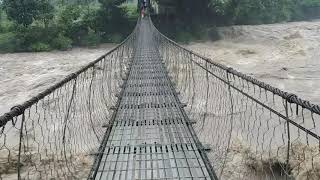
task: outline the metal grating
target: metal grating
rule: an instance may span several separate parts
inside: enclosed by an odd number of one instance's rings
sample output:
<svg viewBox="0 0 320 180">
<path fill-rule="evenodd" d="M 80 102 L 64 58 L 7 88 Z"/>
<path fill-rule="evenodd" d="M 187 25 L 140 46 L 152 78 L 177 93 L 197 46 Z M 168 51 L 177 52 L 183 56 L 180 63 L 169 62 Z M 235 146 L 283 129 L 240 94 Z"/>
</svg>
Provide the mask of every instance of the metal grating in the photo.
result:
<svg viewBox="0 0 320 180">
<path fill-rule="evenodd" d="M 122 179 L 126 180 L 135 179 L 211 179 L 194 138 L 190 131 L 191 125 L 185 118 L 181 104 L 177 99 L 173 86 L 168 76 L 167 71 L 162 62 L 157 49 L 152 40 L 152 34 L 148 29 L 147 22 L 142 21 L 138 40 L 139 44 L 134 57 L 124 88 L 119 106 L 115 108 L 116 112 L 116 116 L 112 125 L 110 125 L 111 131 L 107 141 L 106 145 L 95 179 L 99 180 L 112 179 Z"/>
<path fill-rule="evenodd" d="M 139 146 L 119 146 L 107 147 L 101 162 L 101 165 L 97 174 L 97 179 L 121 179 L 125 180 L 136 179 L 187 179 L 208 179 L 210 178 L 205 166 L 197 149 L 193 144 L 185 144 L 163 145 L 154 144 L 154 145 L 143 144 Z"/>
</svg>

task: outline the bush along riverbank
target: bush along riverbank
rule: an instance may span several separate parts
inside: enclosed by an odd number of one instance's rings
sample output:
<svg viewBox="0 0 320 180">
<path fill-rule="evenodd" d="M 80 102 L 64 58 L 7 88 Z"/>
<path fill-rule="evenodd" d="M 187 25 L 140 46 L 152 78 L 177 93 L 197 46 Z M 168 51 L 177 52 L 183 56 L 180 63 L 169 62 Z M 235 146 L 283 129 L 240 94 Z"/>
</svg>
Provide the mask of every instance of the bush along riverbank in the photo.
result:
<svg viewBox="0 0 320 180">
<path fill-rule="evenodd" d="M 186 43 L 196 40 L 216 40 L 220 38 L 217 33 L 216 26 L 245 25 L 252 25 L 269 24 L 281 22 L 286 22 L 307 20 L 320 17 L 320 0 L 203 0 L 197 1 L 191 0 L 177 1 L 159 0 L 159 5 L 161 6 L 160 13 L 153 16 L 153 20 L 160 31 L 165 33 L 166 35 L 175 40 Z"/>
<path fill-rule="evenodd" d="M 118 43 L 128 36 L 134 27 L 139 16 L 136 4 L 127 4 L 125 0 L 30 0 L 26 1 L 8 0 L 0 0 L 0 52 L 49 51 L 54 49 L 65 50 L 75 46 L 81 46 L 94 47 L 102 43 Z M 161 0 L 157 0 L 156 3 L 159 8 L 151 7 L 150 11 L 153 20 L 158 29 L 172 39 L 181 43 L 188 43 L 192 41 L 212 41 L 220 39 L 216 28 L 220 26 L 239 25 L 252 25 L 305 20 L 320 17 L 320 0 L 204 0 L 195 1 L 191 0 L 175 1 Z"/>
<path fill-rule="evenodd" d="M 1 5 L 0 10 L 0 53 L 17 52 L 35 52 L 55 50 L 66 50 L 76 46 L 94 47 L 102 43 L 119 43 L 131 32 L 135 25 L 138 14 L 134 5 L 122 5 L 119 1 L 118 3 L 105 0 L 99 0 L 99 2 L 94 0 L 88 0 L 84 2 L 62 1 L 36 0 L 18 2 L 10 0 L 4 0 Z"/>
</svg>

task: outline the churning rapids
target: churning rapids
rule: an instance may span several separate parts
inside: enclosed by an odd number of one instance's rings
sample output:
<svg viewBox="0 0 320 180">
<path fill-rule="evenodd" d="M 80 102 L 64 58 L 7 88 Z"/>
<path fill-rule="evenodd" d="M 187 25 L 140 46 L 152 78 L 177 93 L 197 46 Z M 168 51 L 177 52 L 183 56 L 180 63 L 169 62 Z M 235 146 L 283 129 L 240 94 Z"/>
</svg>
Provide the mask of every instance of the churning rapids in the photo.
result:
<svg viewBox="0 0 320 180">
<path fill-rule="evenodd" d="M 266 25 L 250 26 L 238 26 L 219 28 L 222 39 L 216 42 L 192 43 L 186 47 L 214 60 L 243 72 L 283 90 L 294 93 L 304 99 L 309 100 L 316 104 L 320 104 L 320 61 L 318 60 L 320 56 L 320 20 L 309 22 L 297 22 Z M 70 73 L 75 71 L 89 62 L 94 60 L 104 54 L 115 45 L 110 44 L 106 44 L 94 49 L 80 48 L 75 48 L 69 51 L 61 52 L 57 51 L 41 53 L 26 53 L 0 54 L 0 114 L 7 112 L 11 107 L 28 99 L 62 79 Z"/>
<path fill-rule="evenodd" d="M 320 55 L 320 20 L 311 22 L 298 22 L 266 25 L 250 26 L 235 26 L 222 28 L 218 29 L 223 39 L 215 42 L 197 43 L 192 43 L 186 47 L 217 61 L 230 66 L 279 88 L 285 91 L 295 93 L 305 99 L 320 105 L 320 63 L 319 59 Z M 94 49 L 76 48 L 70 51 L 61 52 L 57 51 L 45 53 L 26 53 L 0 54 L 0 114 L 4 113 L 12 106 L 25 100 L 61 79 L 69 73 L 74 71 L 89 62 L 99 57 L 110 49 L 113 45 L 104 45 Z"/>
<path fill-rule="evenodd" d="M 75 48 L 70 51 L 57 51 L 37 53 L 24 53 L 0 54 L 0 114 L 7 112 L 11 107 L 25 101 L 61 80 L 70 73 L 74 72 L 90 62 L 96 59 L 110 50 L 114 45 L 110 44 L 106 44 L 94 49 L 80 48 Z"/>
<path fill-rule="evenodd" d="M 223 39 L 213 43 L 209 42 L 205 43 L 194 43 L 186 47 L 199 53 L 216 61 L 236 69 L 242 72 L 281 89 L 282 90 L 296 94 L 303 99 L 308 100 L 316 104 L 320 104 L 320 20 L 316 20 L 312 22 L 297 22 L 276 24 L 252 26 L 237 26 L 220 28 L 219 31 Z"/>
<path fill-rule="evenodd" d="M 316 104 L 320 104 L 320 20 L 311 22 L 298 22 L 266 25 L 250 26 L 235 26 L 222 28 L 218 29 L 223 39 L 215 42 L 192 43 L 186 47 L 217 61 L 237 69 L 283 90 L 297 94 L 304 99 L 309 100 Z M 42 53 L 26 53 L 0 54 L 0 114 L 8 111 L 10 107 L 26 100 L 56 82 L 60 80 L 69 73 L 75 71 L 85 64 L 99 57 L 110 49 L 113 45 L 103 45 L 96 49 L 76 48 L 70 51 L 61 52 L 57 51 Z"/>
</svg>

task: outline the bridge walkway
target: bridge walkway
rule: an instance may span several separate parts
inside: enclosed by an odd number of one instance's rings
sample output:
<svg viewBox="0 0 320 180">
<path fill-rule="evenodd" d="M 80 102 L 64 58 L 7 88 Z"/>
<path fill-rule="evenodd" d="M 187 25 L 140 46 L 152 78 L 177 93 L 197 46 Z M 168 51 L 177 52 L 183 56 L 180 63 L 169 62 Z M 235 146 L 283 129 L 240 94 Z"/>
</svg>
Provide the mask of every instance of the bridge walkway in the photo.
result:
<svg viewBox="0 0 320 180">
<path fill-rule="evenodd" d="M 137 48 L 132 62 L 128 77 L 124 85 L 119 106 L 117 108 L 115 118 L 98 168 L 95 177 L 96 180 L 115 179 L 121 179 L 125 180 L 136 179 L 211 179 L 208 169 L 199 150 L 199 148 L 190 128 L 192 128 L 184 114 L 183 109 L 167 73 L 167 70 L 162 62 L 150 29 L 150 25 L 148 20 L 144 19 L 140 23 Z"/>
</svg>

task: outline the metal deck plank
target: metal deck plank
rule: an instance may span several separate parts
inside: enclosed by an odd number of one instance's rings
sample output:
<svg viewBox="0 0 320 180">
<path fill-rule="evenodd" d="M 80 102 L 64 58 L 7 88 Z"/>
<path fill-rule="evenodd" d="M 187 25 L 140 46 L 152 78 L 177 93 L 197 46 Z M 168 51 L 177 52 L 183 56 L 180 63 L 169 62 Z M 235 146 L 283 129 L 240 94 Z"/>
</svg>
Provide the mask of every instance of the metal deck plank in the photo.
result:
<svg viewBox="0 0 320 180">
<path fill-rule="evenodd" d="M 174 91 L 171 86 L 169 78 L 156 48 L 151 42 L 152 36 L 146 25 L 142 23 L 141 31 L 138 38 L 139 46 L 136 51 L 128 78 L 120 104 L 105 148 L 97 174 L 96 179 L 102 180 L 109 179 L 164 179 L 168 180 L 179 179 L 211 179 L 192 136 L 175 95 Z"/>
</svg>

